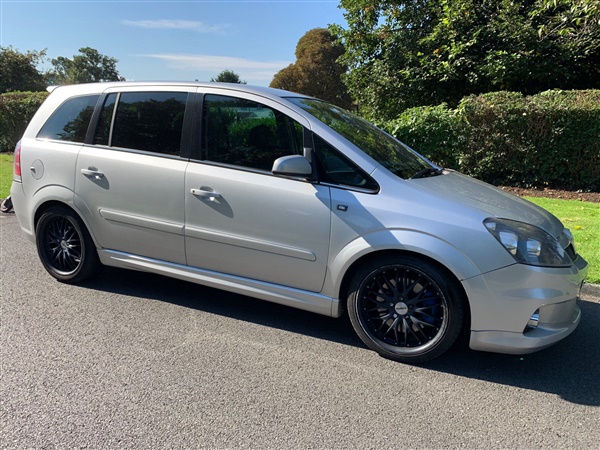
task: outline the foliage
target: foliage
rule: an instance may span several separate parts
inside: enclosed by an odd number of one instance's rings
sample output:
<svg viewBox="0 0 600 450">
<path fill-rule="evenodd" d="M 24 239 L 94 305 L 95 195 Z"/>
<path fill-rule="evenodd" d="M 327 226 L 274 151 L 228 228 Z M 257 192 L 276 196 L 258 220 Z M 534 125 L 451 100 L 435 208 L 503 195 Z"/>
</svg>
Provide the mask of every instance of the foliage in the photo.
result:
<svg viewBox="0 0 600 450">
<path fill-rule="evenodd" d="M 88 47 L 79 48 L 79 54 L 74 55 L 72 59 L 61 56 L 51 60 L 53 69 L 48 75 L 49 84 L 75 84 L 92 82 L 121 81 L 125 80 L 119 74 L 116 68 L 118 60 L 112 57 L 106 56 L 100 53 L 95 49 Z"/>
<path fill-rule="evenodd" d="M 0 47 L 0 94 L 7 92 L 20 91 L 36 91 L 45 89 L 46 85 L 43 74 L 38 71 L 37 67 L 44 59 L 46 54 L 45 50 L 39 51 L 29 51 L 26 53 L 22 53 L 10 47 Z"/>
<path fill-rule="evenodd" d="M 0 153 L 0 199 L 6 198 L 10 193 L 10 188 L 12 183 L 13 161 L 13 153 Z"/>
<path fill-rule="evenodd" d="M 550 89 L 587 89 L 600 87 L 600 14 L 597 0 L 341 0 L 341 6 L 346 9 L 347 30 L 338 25 L 331 27 L 345 45 L 346 52 L 340 60 L 350 68 L 345 80 L 351 93 L 359 103 L 362 113 L 373 120 L 389 120 L 397 117 L 408 107 L 446 103 L 454 107 L 465 95 L 504 90 L 515 91 L 530 95 Z"/>
<path fill-rule="evenodd" d="M 383 123 L 382 127 L 398 138 L 444 167 L 453 168 L 491 183 L 512 186 L 565 188 L 598 191 L 600 185 L 600 90 L 564 91 L 553 90 L 530 96 L 512 92 L 498 92 L 464 98 L 456 109 L 451 109 L 444 105 L 433 107 L 418 107 L 407 110 L 397 119 Z"/>
<path fill-rule="evenodd" d="M 577 251 L 589 263 L 589 270 L 587 280 L 590 283 L 600 283 L 600 203 L 583 202 L 574 200 L 565 200 L 527 197 L 528 200 L 540 206 L 549 211 L 561 220 L 565 227 L 569 228 L 573 234 Z"/>
<path fill-rule="evenodd" d="M 338 62 L 338 58 L 344 53 L 344 48 L 328 30 L 323 28 L 315 28 L 304 34 L 298 42 L 296 49 L 296 62 L 290 65 L 276 73 L 269 87 L 283 89 L 327 100 L 339 106 L 350 108 L 352 103 L 345 86 L 342 81 L 342 76 L 347 70 L 346 66 Z"/>
<path fill-rule="evenodd" d="M 0 95 L 0 152 L 13 151 L 16 144 L 23 134 L 27 125 L 39 107 L 48 95 L 48 92 L 12 92 Z"/>
<path fill-rule="evenodd" d="M 216 78 L 211 78 L 210 82 L 222 82 L 229 83 L 246 84 L 246 81 L 242 81 L 237 73 L 233 71 L 226 69 L 219 73 Z"/>
<path fill-rule="evenodd" d="M 456 111 L 451 109 L 445 103 L 437 106 L 426 106 L 409 109 L 402 113 L 399 118 L 384 125 L 388 132 L 411 147 L 417 149 L 431 160 L 442 167 L 453 168 L 459 168 L 457 156 L 464 140 L 460 119 Z"/>
</svg>

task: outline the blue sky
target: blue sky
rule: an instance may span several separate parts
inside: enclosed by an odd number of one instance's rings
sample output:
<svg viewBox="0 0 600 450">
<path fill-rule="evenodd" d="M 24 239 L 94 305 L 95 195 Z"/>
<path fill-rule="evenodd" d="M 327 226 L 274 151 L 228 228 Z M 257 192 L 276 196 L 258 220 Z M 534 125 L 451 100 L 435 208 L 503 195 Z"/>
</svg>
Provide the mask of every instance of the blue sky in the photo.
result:
<svg viewBox="0 0 600 450">
<path fill-rule="evenodd" d="M 119 1 L 102 0 L 90 1 L 0 0 L 0 46 L 11 46 L 20 51 L 47 49 L 47 57 L 54 58 L 59 56 L 72 57 L 81 47 L 93 47 L 101 53 L 118 59 L 117 68 L 120 74 L 130 80 L 194 80 L 207 81 L 225 69 L 233 70 L 250 84 L 267 86 L 277 71 L 295 61 L 294 53 L 297 42 L 306 31 L 334 23 L 345 25 L 343 10 L 338 8 L 339 0 L 294 1 L 290 0 L 228 0 L 150 1 L 123 0 Z"/>
</svg>

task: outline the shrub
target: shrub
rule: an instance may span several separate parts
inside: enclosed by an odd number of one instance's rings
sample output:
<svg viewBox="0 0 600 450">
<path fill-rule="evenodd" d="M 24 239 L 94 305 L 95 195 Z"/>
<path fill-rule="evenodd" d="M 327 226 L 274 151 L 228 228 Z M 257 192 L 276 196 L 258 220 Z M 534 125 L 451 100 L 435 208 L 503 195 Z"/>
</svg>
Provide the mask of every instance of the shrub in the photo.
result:
<svg viewBox="0 0 600 450">
<path fill-rule="evenodd" d="M 16 144 L 21 137 L 28 123 L 41 104 L 49 94 L 46 92 L 12 92 L 0 94 L 0 152 L 13 151 Z"/>
<path fill-rule="evenodd" d="M 516 92 L 497 92 L 463 98 L 456 110 L 447 109 L 446 105 L 408 109 L 397 119 L 384 125 L 385 129 L 434 161 L 446 167 L 454 168 L 490 183 L 498 185 L 595 190 L 600 189 L 600 90 L 576 91 L 552 90 L 528 97 Z"/>
<path fill-rule="evenodd" d="M 461 144 L 464 139 L 463 126 L 456 112 L 448 108 L 446 104 L 436 106 L 429 106 L 417 107 L 406 110 L 402 115 L 395 120 L 389 122 L 383 126 L 385 130 L 439 165 L 448 168 L 459 169 L 458 156 Z"/>
</svg>

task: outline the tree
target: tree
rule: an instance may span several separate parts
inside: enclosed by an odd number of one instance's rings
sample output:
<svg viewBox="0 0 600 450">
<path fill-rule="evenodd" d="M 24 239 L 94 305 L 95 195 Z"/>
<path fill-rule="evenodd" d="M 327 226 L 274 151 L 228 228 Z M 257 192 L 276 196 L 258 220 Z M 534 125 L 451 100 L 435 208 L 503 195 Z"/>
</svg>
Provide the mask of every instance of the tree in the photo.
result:
<svg viewBox="0 0 600 450">
<path fill-rule="evenodd" d="M 599 8 L 596 0 L 341 0 L 349 27 L 333 26 L 332 30 L 339 35 L 347 50 L 341 60 L 349 66 L 349 72 L 345 80 L 352 95 L 360 99 L 361 111 L 374 120 L 392 120 L 408 107 L 448 103 L 453 106 L 464 96 L 500 90 L 508 90 L 533 94 L 552 88 L 571 89 L 600 87 L 600 39 Z"/>
<path fill-rule="evenodd" d="M 233 71 L 226 69 L 219 73 L 216 78 L 211 78 L 210 82 L 224 82 L 229 83 L 246 84 L 246 81 L 242 81 L 237 73 Z"/>
<path fill-rule="evenodd" d="M 10 47 L 0 47 L 0 93 L 19 91 L 40 91 L 45 89 L 46 85 L 43 74 L 36 68 L 44 59 L 46 54 L 46 50 L 38 51 L 27 51 L 27 53 L 22 53 Z"/>
<path fill-rule="evenodd" d="M 270 84 L 270 87 L 294 92 L 303 93 L 300 84 L 300 74 L 297 65 L 294 63 L 292 63 L 275 74 L 274 78 Z"/>
<path fill-rule="evenodd" d="M 339 58 L 344 52 L 344 47 L 338 42 L 337 38 L 324 28 L 315 28 L 304 34 L 298 42 L 296 49 L 296 62 L 279 71 L 272 80 L 270 87 L 288 90 L 327 100 L 342 107 L 349 108 L 352 102 L 345 86 L 342 81 L 342 76 L 346 71 L 346 66 L 337 62 Z"/>
<path fill-rule="evenodd" d="M 124 80 L 119 74 L 116 68 L 117 59 L 103 55 L 95 49 L 88 47 L 78 49 L 80 54 L 74 55 L 72 59 L 64 57 L 59 57 L 51 60 L 54 69 L 47 75 L 52 84 L 75 84 L 93 82 L 118 81 Z"/>
</svg>

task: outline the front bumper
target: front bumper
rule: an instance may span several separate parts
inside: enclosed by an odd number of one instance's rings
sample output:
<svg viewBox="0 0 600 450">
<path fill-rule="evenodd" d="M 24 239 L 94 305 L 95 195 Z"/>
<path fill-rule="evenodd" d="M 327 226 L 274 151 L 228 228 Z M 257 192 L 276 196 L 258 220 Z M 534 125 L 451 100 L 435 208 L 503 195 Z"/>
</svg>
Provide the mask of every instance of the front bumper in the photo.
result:
<svg viewBox="0 0 600 450">
<path fill-rule="evenodd" d="M 470 347 L 475 350 L 514 354 L 524 354 L 534 352 L 550 346 L 563 339 L 573 332 L 579 323 L 581 314 L 577 301 L 588 270 L 587 262 L 579 256 L 574 265 L 568 268 L 552 268 L 538 267 L 516 264 L 463 281 L 471 305 L 471 326 Z M 537 320 L 531 320 L 533 315 Z"/>
</svg>

